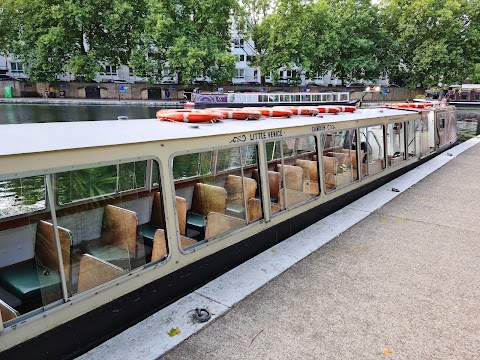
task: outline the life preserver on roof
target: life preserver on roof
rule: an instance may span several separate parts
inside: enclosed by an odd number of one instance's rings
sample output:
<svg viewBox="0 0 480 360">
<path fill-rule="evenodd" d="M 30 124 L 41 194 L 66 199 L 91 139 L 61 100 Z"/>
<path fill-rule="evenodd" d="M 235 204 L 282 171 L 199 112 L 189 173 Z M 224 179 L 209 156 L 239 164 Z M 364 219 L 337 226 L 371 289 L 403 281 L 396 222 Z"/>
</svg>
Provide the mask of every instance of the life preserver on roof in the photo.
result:
<svg viewBox="0 0 480 360">
<path fill-rule="evenodd" d="M 208 110 L 224 113 L 223 114 L 225 119 L 246 120 L 254 120 L 258 119 L 262 117 L 262 113 L 260 111 L 252 109 L 238 108 L 212 108 Z"/>
<path fill-rule="evenodd" d="M 320 113 L 331 113 L 335 114 L 341 112 L 341 110 L 339 107 L 333 106 L 317 106 L 316 108 L 319 112 Z"/>
<path fill-rule="evenodd" d="M 403 108 L 424 108 L 434 106 L 434 104 L 425 102 L 426 103 L 401 103 L 393 104 L 392 107 Z"/>
<path fill-rule="evenodd" d="M 156 113 L 157 118 L 161 120 L 171 121 L 178 122 L 197 123 L 208 122 L 215 122 L 220 120 L 224 117 L 223 113 L 211 111 L 202 111 L 198 110 L 190 111 L 185 111 L 183 108 L 181 111 L 175 110 L 169 111 L 165 111 L 161 110 Z"/>
<path fill-rule="evenodd" d="M 283 108 L 244 108 L 244 109 L 261 111 L 260 112 L 263 116 L 276 117 L 290 117 L 294 114 L 291 110 Z"/>
<path fill-rule="evenodd" d="M 290 110 L 292 111 L 293 115 L 303 115 L 314 116 L 316 115 L 320 112 L 317 108 L 309 106 L 276 106 L 275 109 L 278 108 Z"/>
</svg>

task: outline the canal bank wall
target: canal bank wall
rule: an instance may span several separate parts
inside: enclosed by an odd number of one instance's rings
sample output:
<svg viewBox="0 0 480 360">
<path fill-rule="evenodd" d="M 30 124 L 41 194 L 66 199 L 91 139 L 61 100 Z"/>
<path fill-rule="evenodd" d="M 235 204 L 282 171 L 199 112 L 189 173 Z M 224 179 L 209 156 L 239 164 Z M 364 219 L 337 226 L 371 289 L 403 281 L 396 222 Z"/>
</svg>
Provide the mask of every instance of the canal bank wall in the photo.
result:
<svg viewBox="0 0 480 360">
<path fill-rule="evenodd" d="M 5 99 L 6 92 L 5 88 L 10 88 L 14 98 L 44 98 L 47 94 L 49 98 L 86 99 L 94 100 L 98 99 L 111 100 L 184 100 L 185 96 L 189 99 L 190 93 L 194 90 L 194 86 L 188 87 L 172 84 L 165 84 L 157 85 L 142 83 L 92 83 L 70 82 L 40 83 L 31 83 L 23 81 L 1 81 L 0 86 L 0 98 Z M 418 96 L 424 94 L 424 90 L 420 88 L 412 89 L 396 87 L 385 88 L 380 92 L 363 93 L 364 87 L 309 87 L 243 86 L 222 86 L 223 92 L 237 92 L 247 90 L 260 92 L 264 89 L 268 92 L 300 92 L 304 91 L 319 92 L 344 91 L 348 89 L 352 100 L 361 100 L 364 95 L 363 101 L 403 101 L 412 100 Z M 213 86 L 199 88 L 203 91 L 214 91 Z M 165 96 L 168 90 L 169 96 Z"/>
</svg>

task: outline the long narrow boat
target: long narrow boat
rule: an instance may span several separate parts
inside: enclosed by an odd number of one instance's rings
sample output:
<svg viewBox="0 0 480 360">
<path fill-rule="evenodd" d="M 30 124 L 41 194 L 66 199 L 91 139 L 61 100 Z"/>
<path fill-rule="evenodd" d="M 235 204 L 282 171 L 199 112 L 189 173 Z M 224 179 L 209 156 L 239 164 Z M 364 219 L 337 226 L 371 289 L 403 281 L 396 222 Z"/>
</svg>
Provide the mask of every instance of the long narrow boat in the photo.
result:
<svg viewBox="0 0 480 360">
<path fill-rule="evenodd" d="M 240 107 L 257 106 L 255 107 L 290 105 L 294 106 L 309 105 L 355 105 L 358 101 L 349 99 L 349 92 L 324 92 L 320 93 L 312 92 L 298 92 L 294 93 L 286 92 L 274 92 L 270 93 L 260 92 L 238 93 L 213 93 L 204 92 L 200 93 L 192 93 L 193 104 L 196 108 L 219 107 Z"/>
<path fill-rule="evenodd" d="M 349 203 L 382 184 L 452 146 L 456 140 L 455 107 L 429 107 L 421 109 L 360 109 L 354 112 L 311 116 L 294 115 L 288 118 L 264 118 L 247 121 L 223 119 L 215 123 L 168 122 L 155 119 L 139 120 L 1 125 L 0 158 L 0 358 L 5 359 L 33 358 L 38 359 L 71 358 L 81 354 L 189 292 Z"/>
</svg>

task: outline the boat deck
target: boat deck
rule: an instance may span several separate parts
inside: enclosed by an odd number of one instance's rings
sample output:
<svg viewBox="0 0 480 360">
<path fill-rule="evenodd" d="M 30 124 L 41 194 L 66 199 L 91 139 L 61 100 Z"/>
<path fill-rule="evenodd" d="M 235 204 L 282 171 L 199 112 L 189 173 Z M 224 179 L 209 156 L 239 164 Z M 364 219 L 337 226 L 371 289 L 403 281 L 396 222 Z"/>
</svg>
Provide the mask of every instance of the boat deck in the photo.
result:
<svg viewBox="0 0 480 360">
<path fill-rule="evenodd" d="M 117 359 L 129 354 L 129 358 L 154 359 L 350 359 L 397 358 L 407 359 L 446 358 L 475 359 L 480 351 L 480 316 L 480 289 L 478 282 L 480 267 L 478 207 L 480 203 L 480 137 L 476 137 L 447 151 L 252 259 L 84 355 L 80 359 Z M 191 317 L 196 306 L 207 308 L 213 312 L 212 319 L 205 323 L 195 323 Z M 166 333 L 177 327 L 182 332 L 172 337 Z"/>
</svg>

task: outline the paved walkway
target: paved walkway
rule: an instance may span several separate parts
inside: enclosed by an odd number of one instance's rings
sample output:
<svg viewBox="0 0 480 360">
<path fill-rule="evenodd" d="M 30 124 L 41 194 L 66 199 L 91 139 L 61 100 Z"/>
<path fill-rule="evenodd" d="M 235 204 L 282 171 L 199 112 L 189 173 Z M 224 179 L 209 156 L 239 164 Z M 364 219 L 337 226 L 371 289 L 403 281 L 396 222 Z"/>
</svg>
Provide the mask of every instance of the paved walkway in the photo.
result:
<svg viewBox="0 0 480 360">
<path fill-rule="evenodd" d="M 123 355 L 131 359 L 156 359 L 169 360 L 294 359 L 479 359 L 480 348 L 480 137 L 462 144 L 395 180 L 210 283 L 83 356 L 87 359 L 113 359 Z M 192 324 L 190 311 L 200 304 L 216 312 L 212 320 L 205 325 Z M 183 332 L 172 338 L 165 332 L 176 326 Z M 256 282 L 265 283 L 261 288 L 250 285 Z M 306 250 L 313 252 L 302 260 Z M 401 193 L 391 192 L 392 187 L 399 189 Z"/>
</svg>

